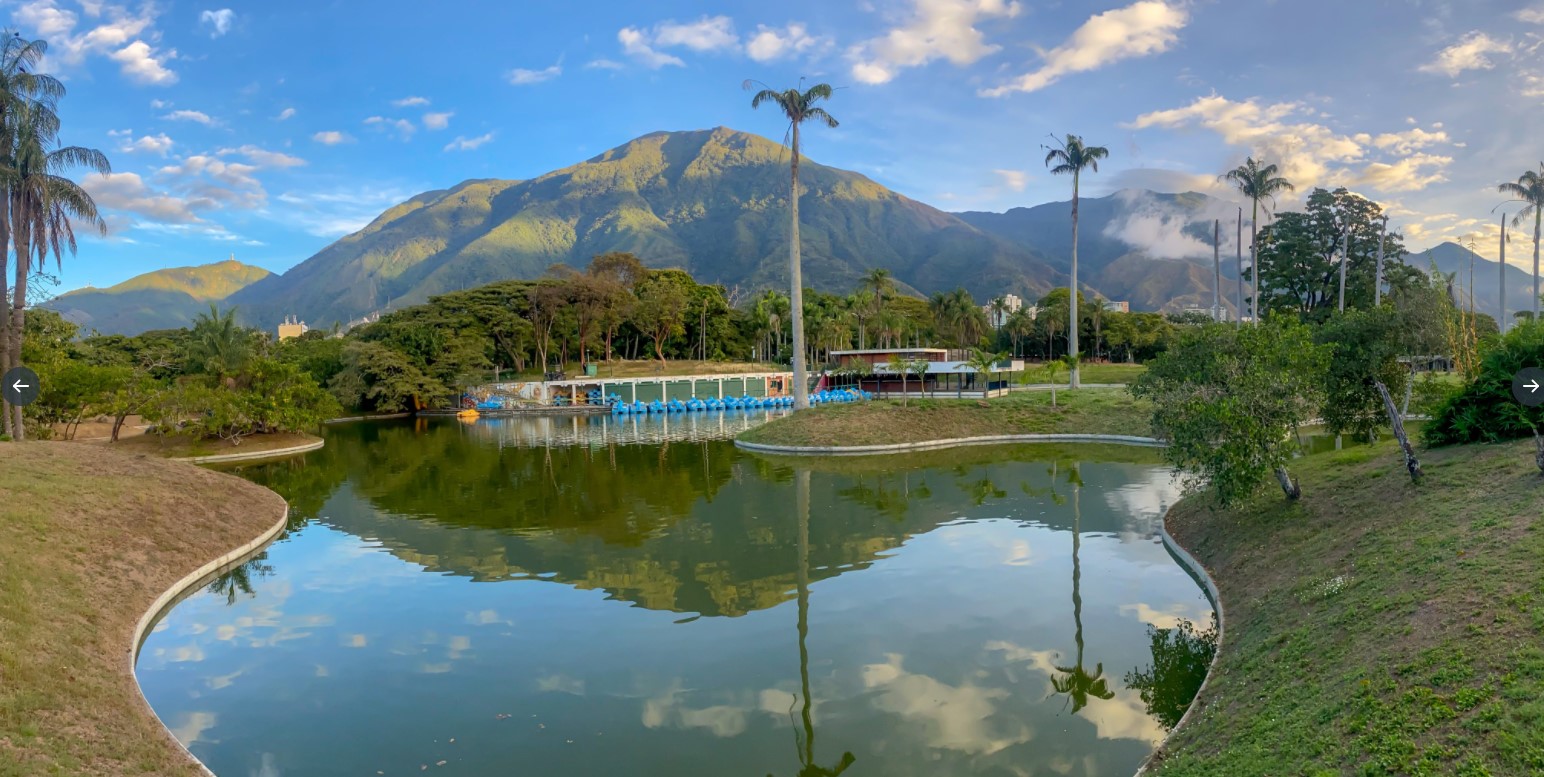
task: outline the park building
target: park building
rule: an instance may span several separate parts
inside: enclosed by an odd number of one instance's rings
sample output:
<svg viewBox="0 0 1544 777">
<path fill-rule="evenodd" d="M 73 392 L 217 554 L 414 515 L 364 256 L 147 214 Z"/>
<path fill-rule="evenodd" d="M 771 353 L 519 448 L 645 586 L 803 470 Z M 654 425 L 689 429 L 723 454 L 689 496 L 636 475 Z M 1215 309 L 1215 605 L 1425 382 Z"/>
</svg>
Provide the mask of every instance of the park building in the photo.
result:
<svg viewBox="0 0 1544 777">
<path fill-rule="evenodd" d="M 277 334 L 280 341 L 297 337 L 302 335 L 309 331 L 309 327 L 295 316 L 287 316 L 284 321 L 278 327 Z"/>
<path fill-rule="evenodd" d="M 1008 393 L 1013 373 L 1023 372 L 1024 360 L 1015 358 L 1006 358 L 996 362 L 988 373 L 983 374 L 970 363 L 972 352 L 946 348 L 902 347 L 896 348 L 831 351 L 831 355 L 838 365 L 822 378 L 818 388 L 856 388 L 882 396 L 913 396 L 967 398 L 982 398 L 1000 396 Z"/>
<path fill-rule="evenodd" d="M 1103 309 L 1107 312 L 1111 312 L 1130 313 L 1130 305 L 1129 301 L 1111 301 L 1107 300 L 1103 302 Z"/>
</svg>

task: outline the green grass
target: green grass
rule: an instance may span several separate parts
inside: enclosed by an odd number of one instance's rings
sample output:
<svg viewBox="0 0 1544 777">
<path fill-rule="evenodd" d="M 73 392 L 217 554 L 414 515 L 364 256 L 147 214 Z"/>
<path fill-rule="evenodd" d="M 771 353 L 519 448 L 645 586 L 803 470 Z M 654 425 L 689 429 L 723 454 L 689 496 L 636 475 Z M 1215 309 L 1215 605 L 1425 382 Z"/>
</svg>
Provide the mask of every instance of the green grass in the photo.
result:
<svg viewBox="0 0 1544 777">
<path fill-rule="evenodd" d="M 1056 392 L 1057 407 L 1051 407 L 1052 392 L 1019 392 L 992 400 L 912 399 L 905 404 L 900 400 L 884 400 L 820 406 L 785 417 L 741 433 L 738 439 L 754 443 L 802 446 L 850 446 L 914 442 L 998 434 L 1046 433 L 1095 433 L 1149 436 L 1150 407 L 1120 389 L 1086 389 Z"/>
<path fill-rule="evenodd" d="M 75 443 L 0 443 L 0 777 L 33 777 L 37 775 L 199 775 L 142 702 L 127 660 L 136 622 L 162 591 L 206 562 L 260 534 L 283 514 L 284 501 L 276 494 L 241 479 L 150 456 L 120 453 L 106 446 Z"/>
<path fill-rule="evenodd" d="M 255 435 L 242 438 L 238 446 L 219 439 L 197 439 L 182 435 L 171 435 L 161 436 L 149 434 L 121 438 L 117 442 L 105 443 L 111 447 L 122 451 L 155 455 L 170 458 L 185 458 L 215 455 L 235 454 L 284 449 L 312 443 L 321 438 L 303 433 L 281 432 Z"/>
<path fill-rule="evenodd" d="M 1228 622 L 1218 667 L 1194 717 L 1166 747 L 1159 774 L 1177 777 L 1264 775 L 1544 775 L 1544 534 L 1539 525 L 1544 489 L 1530 443 L 1420 451 L 1427 475 L 1420 487 L 1411 485 L 1395 448 L 1386 442 L 1305 458 L 1294 469 L 1305 491 L 1299 504 L 1287 504 L 1276 490 L 1224 511 L 1195 496 L 1182 501 L 1169 516 L 1169 530 L 1209 568 L 1221 591 Z"/>
<path fill-rule="evenodd" d="M 1124 384 L 1132 382 L 1146 370 L 1145 366 L 1140 364 L 1108 363 L 1092 363 L 1080 365 L 1080 378 L 1083 384 Z M 1014 381 L 1019 384 L 1042 384 L 1046 382 L 1042 363 L 1027 363 L 1025 372 L 1020 374 Z M 1063 367 L 1058 373 L 1058 383 L 1065 385 L 1068 379 L 1067 370 Z"/>
</svg>

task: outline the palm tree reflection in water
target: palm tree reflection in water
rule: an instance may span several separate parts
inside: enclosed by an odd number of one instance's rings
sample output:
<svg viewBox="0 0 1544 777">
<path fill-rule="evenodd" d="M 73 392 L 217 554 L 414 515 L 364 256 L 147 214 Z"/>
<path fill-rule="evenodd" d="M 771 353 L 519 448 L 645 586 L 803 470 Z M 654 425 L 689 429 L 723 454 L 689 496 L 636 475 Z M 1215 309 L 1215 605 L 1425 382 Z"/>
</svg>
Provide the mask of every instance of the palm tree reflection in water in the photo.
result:
<svg viewBox="0 0 1544 777">
<path fill-rule="evenodd" d="M 807 646 L 809 599 L 809 531 L 810 499 L 810 473 L 808 469 L 798 471 L 796 477 L 797 538 L 798 553 L 797 574 L 798 633 L 801 683 L 801 715 L 802 731 L 795 729 L 795 739 L 800 765 L 797 777 L 836 777 L 848 769 L 857 760 L 851 752 L 844 752 L 834 767 L 828 769 L 815 763 L 814 756 L 815 742 L 809 672 L 809 655 Z"/>
<path fill-rule="evenodd" d="M 1080 545 L 1080 505 L 1079 498 L 1082 481 L 1076 464 L 1069 471 L 1068 481 L 1073 486 L 1073 553 L 1072 596 L 1075 626 L 1076 660 L 1072 667 L 1054 667 L 1063 675 L 1051 678 L 1054 692 L 1067 695 L 1072 706 L 1072 713 L 1076 714 L 1088 704 L 1090 697 L 1107 700 L 1113 698 L 1114 692 L 1108 688 L 1106 679 L 1102 677 L 1102 663 L 1097 663 L 1093 673 L 1089 673 L 1083 665 L 1084 647 L 1080 582 L 1081 573 L 1079 557 Z"/>
</svg>

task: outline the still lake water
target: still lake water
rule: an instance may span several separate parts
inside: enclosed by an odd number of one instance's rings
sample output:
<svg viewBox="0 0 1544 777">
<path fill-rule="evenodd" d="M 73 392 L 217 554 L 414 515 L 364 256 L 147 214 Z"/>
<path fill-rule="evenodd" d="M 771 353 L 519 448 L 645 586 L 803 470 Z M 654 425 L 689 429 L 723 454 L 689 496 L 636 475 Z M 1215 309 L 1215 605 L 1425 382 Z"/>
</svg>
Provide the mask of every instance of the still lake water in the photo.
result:
<svg viewBox="0 0 1544 777">
<path fill-rule="evenodd" d="M 1130 775 L 1184 710 L 1210 658 L 1205 637 L 1175 626 L 1211 624 L 1212 606 L 1156 538 L 1161 513 L 1178 497 L 1168 471 L 1150 450 L 1097 446 L 977 447 L 882 458 L 790 459 L 739 452 L 727 438 L 769 414 L 731 412 L 645 419 L 573 418 L 356 424 L 329 429 L 327 447 L 298 459 L 236 471 L 285 495 L 292 507 L 291 529 L 264 554 L 172 607 L 145 640 L 136 671 L 149 702 L 178 738 L 221 777 L 324 775 L 665 775 L 676 776 Z"/>
</svg>

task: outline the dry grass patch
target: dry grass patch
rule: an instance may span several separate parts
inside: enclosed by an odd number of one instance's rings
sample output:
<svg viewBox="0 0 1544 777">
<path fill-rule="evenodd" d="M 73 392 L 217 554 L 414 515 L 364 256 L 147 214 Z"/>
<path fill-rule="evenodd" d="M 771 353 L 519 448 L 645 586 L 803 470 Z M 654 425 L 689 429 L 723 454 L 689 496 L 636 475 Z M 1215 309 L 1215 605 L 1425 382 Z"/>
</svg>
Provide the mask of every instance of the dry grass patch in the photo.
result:
<svg viewBox="0 0 1544 777">
<path fill-rule="evenodd" d="M 277 494 L 241 479 L 189 465 L 97 445 L 52 442 L 0 443 L 0 775 L 199 775 L 142 700 L 129 669 L 134 625 L 157 597 L 187 573 L 268 530 L 283 514 L 285 503 Z"/>
</svg>

